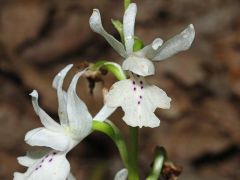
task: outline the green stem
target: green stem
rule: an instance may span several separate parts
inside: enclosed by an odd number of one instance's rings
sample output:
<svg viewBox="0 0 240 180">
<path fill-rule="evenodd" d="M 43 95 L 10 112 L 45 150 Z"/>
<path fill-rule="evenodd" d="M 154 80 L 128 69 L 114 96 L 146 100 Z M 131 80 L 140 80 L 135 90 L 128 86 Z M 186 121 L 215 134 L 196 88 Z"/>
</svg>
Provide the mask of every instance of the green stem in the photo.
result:
<svg viewBox="0 0 240 180">
<path fill-rule="evenodd" d="M 128 155 L 127 148 L 125 142 L 118 129 L 113 123 L 109 121 L 105 122 L 102 122 L 94 120 L 92 126 L 93 130 L 101 132 L 105 134 L 111 138 L 114 142 L 119 150 L 120 156 L 126 168 L 128 168 Z"/>
<path fill-rule="evenodd" d="M 129 151 L 129 166 L 128 168 L 129 174 L 128 176 L 129 180 L 139 180 L 139 176 L 138 163 L 138 127 L 130 127 L 130 134 Z"/>
<path fill-rule="evenodd" d="M 114 76 L 119 80 L 121 80 L 126 79 L 126 75 L 124 71 L 122 69 L 120 65 L 116 63 L 104 60 L 100 60 L 98 61 L 94 64 L 91 67 L 90 65 L 90 70 L 95 71 L 100 69 L 104 69 L 108 71 L 109 72 L 113 73 Z"/>
</svg>

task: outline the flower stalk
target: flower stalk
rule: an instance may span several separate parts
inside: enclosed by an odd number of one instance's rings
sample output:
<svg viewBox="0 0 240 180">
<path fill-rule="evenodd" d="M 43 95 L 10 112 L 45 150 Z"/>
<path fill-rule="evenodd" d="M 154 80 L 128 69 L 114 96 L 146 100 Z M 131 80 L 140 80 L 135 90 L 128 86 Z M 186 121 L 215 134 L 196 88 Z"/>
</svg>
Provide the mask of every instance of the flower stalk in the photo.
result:
<svg viewBox="0 0 240 180">
<path fill-rule="evenodd" d="M 111 122 L 110 121 L 102 122 L 94 120 L 93 123 L 92 129 L 96 131 L 102 132 L 103 133 L 112 139 L 116 145 L 118 149 L 122 160 L 125 167 L 127 167 L 129 166 L 128 161 L 128 154 L 127 150 L 126 145 L 123 138 L 120 133 L 117 127 Z"/>
<path fill-rule="evenodd" d="M 128 176 L 129 180 L 139 180 L 139 176 L 138 163 L 138 134 L 139 128 L 137 127 L 130 127 L 130 134 L 129 151 L 129 169 L 128 167 L 129 174 Z"/>
</svg>

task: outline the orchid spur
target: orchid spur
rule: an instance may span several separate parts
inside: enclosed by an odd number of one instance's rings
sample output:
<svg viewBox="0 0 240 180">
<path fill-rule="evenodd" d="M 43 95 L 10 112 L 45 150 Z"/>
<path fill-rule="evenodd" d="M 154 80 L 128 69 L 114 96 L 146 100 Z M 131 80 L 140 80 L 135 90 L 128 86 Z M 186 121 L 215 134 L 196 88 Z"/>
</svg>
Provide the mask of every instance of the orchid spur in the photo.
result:
<svg viewBox="0 0 240 180">
<path fill-rule="evenodd" d="M 14 172 L 14 180 L 41 180 L 45 179 L 58 180 L 73 180 L 75 179 L 70 172 L 70 165 L 65 155 L 92 132 L 92 117 L 83 101 L 77 96 L 76 89 L 77 82 L 79 78 L 85 71 L 78 72 L 73 78 L 67 92 L 62 89 L 63 81 L 68 71 L 71 69 L 72 65 L 68 65 L 62 70 L 58 74 L 54 79 L 53 83 L 53 87 L 57 89 L 58 100 L 59 104 L 58 111 L 60 122 L 60 124 L 53 120 L 38 104 L 38 94 L 36 90 L 31 93 L 33 106 L 36 113 L 39 117 L 44 127 L 37 128 L 30 131 L 26 134 L 25 139 L 26 143 L 32 146 L 39 146 L 48 147 L 49 151 L 39 157 L 35 157 L 28 155 L 18 158 L 19 163 L 24 166 L 29 167 L 25 173 Z"/>
<path fill-rule="evenodd" d="M 122 66 L 123 70 L 128 70 L 129 72 L 130 79 L 128 79 L 117 82 L 113 85 L 106 98 L 106 105 L 110 108 L 118 108 L 120 105 L 125 113 L 123 120 L 129 125 L 135 127 L 137 126 L 142 127 L 144 126 L 149 127 L 157 127 L 160 123 L 159 119 L 155 116 L 154 112 L 157 107 L 166 109 L 170 108 L 170 102 L 171 100 L 163 90 L 154 85 L 150 85 L 144 77 L 145 76 L 153 75 L 156 72 L 152 61 L 160 61 L 172 56 L 177 53 L 188 49 L 191 45 L 195 35 L 195 33 L 193 25 L 189 25 L 184 31 L 170 39 L 164 43 L 162 39 L 156 38 L 151 44 L 136 52 L 133 52 L 134 38 L 134 29 L 137 7 L 135 3 L 131 3 L 126 10 L 123 19 L 123 28 L 124 44 L 115 39 L 114 37 L 106 32 L 102 25 L 100 13 L 98 9 L 94 9 L 89 21 L 91 29 L 95 32 L 103 36 L 107 41 L 124 59 Z"/>
</svg>

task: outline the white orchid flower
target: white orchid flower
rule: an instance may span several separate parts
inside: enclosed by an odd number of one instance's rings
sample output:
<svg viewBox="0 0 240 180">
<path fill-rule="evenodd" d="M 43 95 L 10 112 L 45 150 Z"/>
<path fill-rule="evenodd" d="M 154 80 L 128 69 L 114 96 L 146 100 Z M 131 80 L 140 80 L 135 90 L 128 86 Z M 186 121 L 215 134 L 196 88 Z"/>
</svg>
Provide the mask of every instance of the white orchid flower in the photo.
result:
<svg viewBox="0 0 240 180">
<path fill-rule="evenodd" d="M 133 52 L 134 38 L 134 29 L 137 7 L 135 3 L 131 3 L 126 10 L 123 19 L 123 24 L 124 44 L 115 39 L 114 37 L 106 32 L 102 25 L 100 13 L 98 9 L 94 9 L 89 21 L 91 29 L 95 32 L 103 36 L 108 42 L 124 59 L 122 66 L 123 69 L 130 71 L 130 79 L 120 81 L 115 83 L 109 92 L 106 98 L 106 106 L 109 108 L 118 108 L 120 105 L 125 113 L 123 120 L 129 125 L 134 127 L 138 126 L 155 127 L 159 126 L 160 122 L 158 118 L 155 116 L 154 112 L 157 107 L 166 109 L 170 108 L 170 102 L 171 100 L 164 91 L 156 86 L 149 84 L 143 77 L 155 74 L 155 69 L 152 61 L 160 61 L 172 56 L 177 53 L 188 49 L 192 44 L 195 34 L 193 25 L 189 25 L 184 31 L 170 39 L 164 43 L 162 39 L 158 38 L 154 40 L 151 44 L 136 52 Z"/>
<path fill-rule="evenodd" d="M 77 82 L 79 78 L 84 72 L 84 70 L 76 74 L 73 78 L 66 93 L 62 88 L 63 81 L 68 71 L 71 69 L 72 65 L 68 65 L 54 78 L 53 85 L 57 90 L 57 93 L 59 105 L 58 111 L 60 122 L 60 124 L 53 120 L 38 104 L 38 94 L 36 90 L 31 93 L 33 106 L 36 113 L 39 117 L 44 127 L 37 128 L 30 131 L 25 135 L 25 142 L 32 146 L 42 146 L 51 148 L 51 150 L 38 158 L 29 156 L 29 155 L 17 158 L 20 164 L 28 167 L 27 171 L 23 173 L 14 172 L 14 180 L 43 180 L 47 179 L 56 180 L 73 180 L 75 179 L 70 172 L 70 164 L 66 158 L 66 154 L 87 136 L 92 132 L 92 117 L 83 101 L 77 96 L 76 89 Z M 103 117 L 106 114 L 102 113 Z"/>
<path fill-rule="evenodd" d="M 164 43 L 162 39 L 156 38 L 151 44 L 136 52 L 133 52 L 134 38 L 134 28 L 136 15 L 137 11 L 137 7 L 135 3 L 131 3 L 126 10 L 123 19 L 123 28 L 124 40 L 125 44 L 124 45 L 113 37 L 113 36 L 106 32 L 102 25 L 100 13 L 98 9 L 94 9 L 89 21 L 90 26 L 93 31 L 103 36 L 112 47 L 125 59 L 122 65 L 123 70 L 128 70 L 138 75 L 142 76 L 146 76 L 153 75 L 155 70 L 154 66 L 152 61 L 160 61 L 170 57 L 179 52 L 189 49 L 193 41 L 195 34 L 194 28 L 192 24 L 187 27 L 184 31 L 170 39 Z"/>
</svg>

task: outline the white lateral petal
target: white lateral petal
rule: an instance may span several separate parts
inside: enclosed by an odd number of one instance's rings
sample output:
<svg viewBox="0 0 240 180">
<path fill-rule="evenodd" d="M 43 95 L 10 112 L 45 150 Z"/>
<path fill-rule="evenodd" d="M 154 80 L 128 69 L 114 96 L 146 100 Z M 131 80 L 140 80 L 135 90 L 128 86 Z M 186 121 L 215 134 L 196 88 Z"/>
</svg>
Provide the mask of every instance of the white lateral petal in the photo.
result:
<svg viewBox="0 0 240 180">
<path fill-rule="evenodd" d="M 67 125 L 68 121 L 67 110 L 67 106 L 66 93 L 62 88 L 64 79 L 69 70 L 71 69 L 73 65 L 71 64 L 69 65 L 68 65 L 59 72 L 55 77 L 53 81 L 53 87 L 57 88 L 58 104 L 58 112 L 61 125 Z"/>
<path fill-rule="evenodd" d="M 125 60 L 124 61 L 122 65 L 123 70 L 128 70 L 132 72 L 141 76 L 146 76 L 153 75 L 155 73 L 155 69 L 153 63 L 149 60 L 143 57 L 134 55 L 129 57 Z"/>
<path fill-rule="evenodd" d="M 102 25 L 100 12 L 99 11 L 98 9 L 94 9 L 92 14 L 89 20 L 89 23 L 92 30 L 97 33 L 103 36 L 106 40 L 114 49 L 116 51 L 123 57 L 126 57 L 127 55 L 125 50 L 123 44 L 114 38 L 113 36 L 106 32 Z"/>
<path fill-rule="evenodd" d="M 53 81 L 52 84 L 53 88 L 55 88 L 57 90 L 58 87 L 61 82 L 60 81 L 62 78 L 63 74 L 66 74 L 73 66 L 73 64 L 70 64 L 68 65 L 64 68 L 55 76 Z"/>
<path fill-rule="evenodd" d="M 49 116 L 39 105 L 38 102 L 38 92 L 36 90 L 32 90 L 34 91 L 30 94 L 32 97 L 32 101 L 33 107 L 36 113 L 39 117 L 41 121 L 42 124 L 48 129 L 54 131 L 59 131 L 61 127 L 60 126 L 60 125 Z"/>
<path fill-rule="evenodd" d="M 114 180 L 127 180 L 128 172 L 128 170 L 124 168 L 124 169 L 119 170 L 116 174 Z"/>
<path fill-rule="evenodd" d="M 123 19 L 123 28 L 125 44 L 126 50 L 128 55 L 129 55 L 133 52 L 134 38 L 134 28 L 136 15 L 137 11 L 137 7 L 135 3 L 131 3 L 126 10 Z"/>
<path fill-rule="evenodd" d="M 92 123 L 92 117 L 88 110 L 87 106 L 85 104 L 78 96 L 76 92 L 76 88 L 77 82 L 79 78 L 85 71 L 81 71 L 76 74 L 72 80 L 72 81 L 68 89 L 67 96 L 67 109 L 69 121 L 69 125 L 74 134 L 78 139 L 82 139 L 88 135 L 91 131 Z"/>
<path fill-rule="evenodd" d="M 17 158 L 19 164 L 23 165 L 24 166 L 29 167 L 35 164 L 40 159 L 45 155 L 49 153 L 49 152 L 53 150 L 49 148 L 38 148 L 38 149 L 33 151 L 33 150 L 26 152 L 28 153 L 24 156 L 21 156 Z"/>
<path fill-rule="evenodd" d="M 170 39 L 164 43 L 160 49 L 159 49 L 157 54 L 156 55 L 153 59 L 154 61 L 158 61 L 163 60 L 172 56 L 178 53 L 179 52 L 189 49 L 194 39 L 195 35 L 195 33 L 194 26 L 191 24 L 183 31 L 179 34 Z"/>
<path fill-rule="evenodd" d="M 49 147 L 53 149 L 61 151 L 65 151 L 69 149 L 70 147 L 70 138 L 66 135 L 63 133 L 54 132 L 49 130 L 45 128 L 37 128 L 30 131 L 25 135 L 25 139 L 26 143 L 32 146 L 42 146 Z"/>
<path fill-rule="evenodd" d="M 152 42 L 151 46 L 153 50 L 157 50 L 163 43 L 163 40 L 161 38 L 157 38 Z"/>
<path fill-rule="evenodd" d="M 151 59 L 156 56 L 156 55 L 158 52 L 158 51 L 162 45 L 163 44 L 163 40 L 160 38 L 156 38 L 152 43 L 144 47 L 144 48 L 137 52 L 137 54 L 138 54 L 145 57 L 149 59 Z"/>
<path fill-rule="evenodd" d="M 24 166 L 29 167 L 36 163 L 39 159 L 34 159 L 28 156 L 22 156 L 17 158 L 19 164 L 23 165 Z"/>
<path fill-rule="evenodd" d="M 101 122 L 105 121 L 116 109 L 117 108 L 114 108 L 110 107 L 105 104 L 101 109 L 95 116 L 93 119 Z"/>
</svg>

